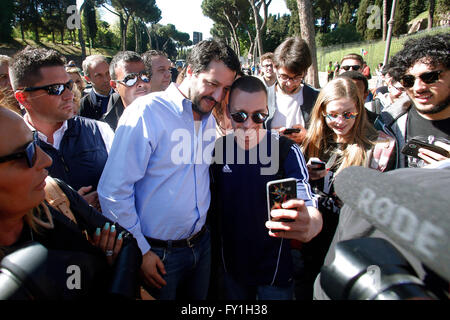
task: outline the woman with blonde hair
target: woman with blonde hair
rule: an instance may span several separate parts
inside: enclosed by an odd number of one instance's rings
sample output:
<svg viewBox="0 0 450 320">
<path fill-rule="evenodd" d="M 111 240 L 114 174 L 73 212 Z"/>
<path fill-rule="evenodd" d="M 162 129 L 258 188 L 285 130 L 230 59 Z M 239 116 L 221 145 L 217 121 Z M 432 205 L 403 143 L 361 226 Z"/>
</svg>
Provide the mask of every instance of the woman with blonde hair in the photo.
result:
<svg viewBox="0 0 450 320">
<path fill-rule="evenodd" d="M 313 262 L 309 270 L 309 281 L 313 281 L 323 263 L 324 258 L 332 239 L 338 222 L 340 209 L 342 204 L 334 191 L 333 183 L 336 176 L 345 168 L 352 166 L 362 166 L 384 171 L 394 168 L 395 158 L 394 150 L 395 140 L 382 132 L 376 130 L 368 120 L 364 102 L 358 93 L 358 89 L 352 80 L 346 77 L 342 77 L 330 81 L 321 91 L 313 108 L 308 131 L 301 147 L 307 163 L 311 187 L 316 195 L 323 218 L 323 229 L 317 237 L 302 247 L 302 254 L 313 257 Z"/>
<path fill-rule="evenodd" d="M 53 161 L 37 144 L 37 132 L 32 132 L 20 116 L 4 107 L 0 100 L 0 260 L 26 246 L 31 242 L 41 244 L 48 252 L 38 282 L 34 282 L 33 289 L 28 296 L 34 299 L 67 300 L 94 298 L 99 299 L 116 297 L 133 299 L 138 296 L 138 277 L 142 256 L 133 236 L 120 226 L 107 219 L 84 201 L 79 194 L 62 181 L 56 181 L 60 191 L 56 197 L 49 197 L 49 185 L 55 186 L 54 180 L 49 180 L 47 169 Z M 69 266 L 76 266 L 80 277 L 78 290 L 68 290 L 70 273 Z M 0 280 L 0 296 L 4 298 L 5 291 Z M 11 293 L 11 299 L 27 299 Z"/>
<path fill-rule="evenodd" d="M 336 174 L 346 167 L 353 166 L 369 166 L 369 162 L 374 147 L 380 134 L 368 121 L 364 103 L 358 93 L 358 89 L 352 80 L 344 77 L 329 82 L 321 91 L 312 112 L 310 125 L 304 141 L 302 145 L 302 149 L 307 159 L 316 158 L 328 163 L 327 167 Z M 326 172 L 313 170 L 314 166 L 310 166 L 311 179 L 315 180 L 324 176 Z M 379 170 L 383 171 L 386 169 L 383 165 Z M 383 136 L 384 141 L 387 136 Z"/>
</svg>

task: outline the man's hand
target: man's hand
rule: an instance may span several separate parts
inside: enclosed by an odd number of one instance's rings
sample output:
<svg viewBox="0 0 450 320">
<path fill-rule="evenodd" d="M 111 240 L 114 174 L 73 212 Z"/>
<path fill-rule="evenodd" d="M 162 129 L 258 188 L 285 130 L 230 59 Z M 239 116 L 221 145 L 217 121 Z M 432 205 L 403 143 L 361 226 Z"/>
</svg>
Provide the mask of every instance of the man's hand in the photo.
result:
<svg viewBox="0 0 450 320">
<path fill-rule="evenodd" d="M 304 139 L 306 135 L 307 131 L 301 124 L 295 124 L 297 125 L 293 125 L 292 128 L 296 128 L 301 130 L 300 132 L 296 133 L 284 134 L 284 133 L 287 128 L 283 127 L 279 128 L 279 132 L 292 140 L 296 143 L 299 144 L 301 144 Z"/>
<path fill-rule="evenodd" d="M 160 259 L 153 251 L 149 250 L 146 254 L 143 255 L 143 261 L 141 267 L 141 271 L 143 275 L 146 282 L 151 286 L 160 289 L 167 284 L 160 274 L 166 275 L 166 273 L 163 262 Z"/>
<path fill-rule="evenodd" d="M 427 164 L 436 164 L 440 161 L 449 159 L 449 158 L 425 148 L 420 148 L 418 153 L 419 157 L 423 159 Z M 437 141 L 436 140 L 435 145 L 443 148 L 449 152 L 450 152 L 450 145 L 442 142 L 441 141 Z"/>
<path fill-rule="evenodd" d="M 269 235 L 275 237 L 299 240 L 304 243 L 308 242 L 311 240 L 321 231 L 323 222 L 321 214 L 316 208 L 312 207 L 306 206 L 304 201 L 299 199 L 292 199 L 282 204 L 282 209 L 275 209 L 271 211 L 272 221 L 267 221 L 265 225 L 269 229 Z M 294 219 L 294 222 L 277 222 L 281 218 Z"/>
<path fill-rule="evenodd" d="M 101 208 L 100 203 L 98 199 L 98 195 L 97 191 L 93 191 L 89 193 L 89 192 L 92 188 L 92 186 L 85 186 L 87 187 L 82 187 L 78 190 L 78 194 L 82 196 L 87 203 L 93 207 L 98 211 L 101 212 Z"/>
</svg>

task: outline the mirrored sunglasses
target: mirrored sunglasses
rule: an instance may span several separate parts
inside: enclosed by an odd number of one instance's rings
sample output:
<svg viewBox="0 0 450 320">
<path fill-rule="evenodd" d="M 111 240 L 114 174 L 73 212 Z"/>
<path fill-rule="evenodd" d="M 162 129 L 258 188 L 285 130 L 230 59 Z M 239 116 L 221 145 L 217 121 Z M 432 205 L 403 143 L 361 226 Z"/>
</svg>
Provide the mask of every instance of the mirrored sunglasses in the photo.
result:
<svg viewBox="0 0 450 320">
<path fill-rule="evenodd" d="M 137 83 L 139 77 L 143 82 L 147 83 L 150 82 L 151 76 L 151 75 L 149 72 L 145 71 L 138 73 L 131 73 L 126 76 L 123 80 L 117 80 L 121 83 L 128 87 L 132 87 L 133 86 Z"/>
<path fill-rule="evenodd" d="M 52 84 L 44 86 L 30 87 L 24 88 L 23 91 L 28 92 L 30 92 L 40 90 L 46 90 L 49 95 L 56 95 L 58 96 L 62 94 L 65 90 L 66 89 L 72 90 L 74 83 L 72 79 L 67 82 L 68 83 L 60 84 Z"/>
<path fill-rule="evenodd" d="M 240 111 L 235 113 L 231 113 L 231 116 L 234 121 L 238 123 L 244 123 L 250 116 L 254 123 L 258 123 L 258 124 L 262 123 L 268 118 L 268 114 L 257 112 L 250 114 L 247 113 L 243 111 Z"/>
</svg>

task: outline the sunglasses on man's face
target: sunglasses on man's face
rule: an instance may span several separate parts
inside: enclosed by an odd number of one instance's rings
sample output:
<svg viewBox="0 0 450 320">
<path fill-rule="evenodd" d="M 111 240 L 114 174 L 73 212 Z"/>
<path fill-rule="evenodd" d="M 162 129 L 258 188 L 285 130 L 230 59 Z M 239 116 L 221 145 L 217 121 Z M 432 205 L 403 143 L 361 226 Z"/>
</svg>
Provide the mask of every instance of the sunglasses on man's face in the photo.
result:
<svg viewBox="0 0 450 320">
<path fill-rule="evenodd" d="M 55 95 L 59 96 L 60 95 L 64 92 L 66 88 L 70 90 L 72 90 L 74 83 L 72 79 L 67 82 L 68 83 L 60 84 L 53 84 L 44 86 L 30 87 L 24 88 L 23 91 L 30 92 L 40 90 L 46 90 L 49 95 Z"/>
<path fill-rule="evenodd" d="M 254 123 L 260 124 L 264 122 L 268 117 L 268 114 L 257 112 L 250 114 L 247 113 L 243 111 L 240 111 L 235 113 L 231 113 L 231 116 L 234 121 L 238 123 L 244 123 L 250 116 Z"/>
<path fill-rule="evenodd" d="M 436 71 L 427 72 L 423 73 L 417 77 L 427 84 L 431 84 L 437 82 L 439 79 L 440 74 L 444 71 L 442 70 L 434 70 Z M 416 78 L 416 76 L 412 75 L 404 75 L 401 79 L 401 84 L 406 88 L 410 88 L 414 86 Z"/>
<path fill-rule="evenodd" d="M 117 81 L 128 87 L 132 87 L 133 86 L 137 83 L 139 77 L 143 82 L 147 83 L 150 82 L 151 77 L 151 73 L 147 71 L 141 71 L 143 72 L 135 73 L 131 73 L 126 76 L 125 76 L 123 80 L 119 80 Z"/>
<path fill-rule="evenodd" d="M 6 162 L 18 159 L 25 158 L 30 169 L 31 168 L 33 167 L 36 161 L 36 149 L 37 145 L 38 137 L 37 131 L 33 131 L 33 140 L 27 144 L 24 151 L 19 152 L 4 156 L 0 157 L 0 163 Z"/>
<path fill-rule="evenodd" d="M 359 70 L 362 67 L 358 65 L 345 65 L 347 66 L 342 66 L 342 68 L 346 71 L 350 70 L 350 68 L 355 71 Z"/>
</svg>

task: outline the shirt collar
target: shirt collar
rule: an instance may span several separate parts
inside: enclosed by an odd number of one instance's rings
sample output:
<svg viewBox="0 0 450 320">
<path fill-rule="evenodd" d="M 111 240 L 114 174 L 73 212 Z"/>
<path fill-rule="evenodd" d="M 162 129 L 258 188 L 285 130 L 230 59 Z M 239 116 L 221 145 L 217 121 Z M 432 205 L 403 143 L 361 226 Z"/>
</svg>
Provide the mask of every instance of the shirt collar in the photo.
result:
<svg viewBox="0 0 450 320">
<path fill-rule="evenodd" d="M 24 119 L 27 126 L 33 131 L 37 131 L 38 133 L 39 139 L 47 143 L 48 143 L 48 139 L 46 135 L 35 128 L 31 125 L 28 112 L 24 115 Z M 62 124 L 60 128 L 56 130 L 53 134 L 54 142 L 56 136 L 63 136 L 68 127 L 68 123 L 66 119 Z"/>
<path fill-rule="evenodd" d="M 172 101 L 175 109 L 179 114 L 183 113 L 187 107 L 187 106 L 191 106 L 189 108 L 192 114 L 192 102 L 184 96 L 178 88 L 178 85 L 172 82 L 169 86 L 165 91 L 166 94 L 168 99 Z"/>
</svg>

